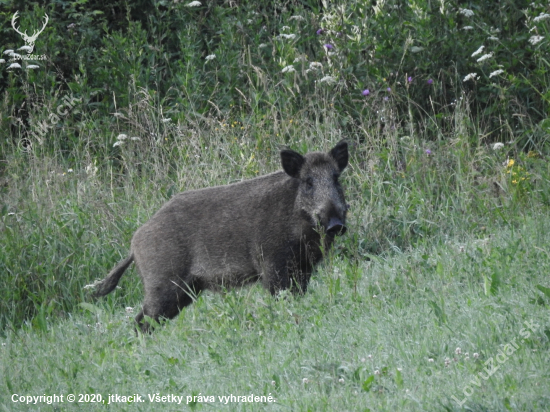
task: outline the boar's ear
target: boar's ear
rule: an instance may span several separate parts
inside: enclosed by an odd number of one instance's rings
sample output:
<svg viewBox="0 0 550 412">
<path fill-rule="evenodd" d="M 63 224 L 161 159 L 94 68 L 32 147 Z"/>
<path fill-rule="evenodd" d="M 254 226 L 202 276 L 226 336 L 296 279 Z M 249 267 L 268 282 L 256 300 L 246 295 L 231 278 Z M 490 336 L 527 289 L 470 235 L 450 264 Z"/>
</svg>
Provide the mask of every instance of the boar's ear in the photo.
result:
<svg viewBox="0 0 550 412">
<path fill-rule="evenodd" d="M 340 171 L 344 170 L 348 163 L 348 145 L 346 141 L 342 140 L 330 151 L 330 154 L 336 161 Z"/>
<path fill-rule="evenodd" d="M 303 156 L 293 150 L 285 149 L 280 152 L 282 165 L 285 172 L 290 176 L 295 178 L 299 178 L 299 173 L 303 165 L 305 160 Z"/>
</svg>

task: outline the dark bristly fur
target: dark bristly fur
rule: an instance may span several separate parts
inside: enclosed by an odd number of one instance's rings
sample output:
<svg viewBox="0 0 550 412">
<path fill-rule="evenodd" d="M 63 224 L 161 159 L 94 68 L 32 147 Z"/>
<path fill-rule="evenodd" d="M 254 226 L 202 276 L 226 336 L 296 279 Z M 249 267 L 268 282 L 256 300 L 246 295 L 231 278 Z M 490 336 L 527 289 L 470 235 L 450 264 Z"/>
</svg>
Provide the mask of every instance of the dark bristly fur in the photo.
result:
<svg viewBox="0 0 550 412">
<path fill-rule="evenodd" d="M 288 288 L 295 292 L 305 293 L 313 267 L 322 259 L 322 249 L 328 250 L 336 235 L 344 234 L 347 207 L 338 178 L 348 163 L 348 145 L 342 140 L 329 153 L 313 152 L 303 156 L 291 150 L 281 150 L 281 159 L 284 170 L 230 185 L 214 187 L 180 193 L 167 202 L 151 219 L 136 231 L 132 240 L 130 256 L 116 266 L 104 280 L 96 283 L 95 296 L 102 296 L 111 292 L 131 262 L 135 261 L 145 289 L 145 297 L 142 310 L 135 319 L 143 332 L 151 328 L 145 316 L 157 321 L 161 318 L 173 318 L 204 289 L 216 289 L 239 286 L 259 280 L 273 294 Z"/>
</svg>

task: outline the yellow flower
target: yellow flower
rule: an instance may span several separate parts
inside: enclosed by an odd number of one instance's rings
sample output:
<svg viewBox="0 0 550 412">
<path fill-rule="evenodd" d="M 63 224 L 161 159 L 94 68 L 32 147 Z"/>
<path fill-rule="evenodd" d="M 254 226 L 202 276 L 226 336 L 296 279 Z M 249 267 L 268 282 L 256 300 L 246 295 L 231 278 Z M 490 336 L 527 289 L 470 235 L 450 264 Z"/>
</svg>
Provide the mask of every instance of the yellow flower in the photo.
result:
<svg viewBox="0 0 550 412">
<path fill-rule="evenodd" d="M 507 166 L 508 168 L 512 167 L 515 163 L 514 159 L 509 159 Z"/>
<path fill-rule="evenodd" d="M 517 184 L 517 180 L 512 180 L 513 185 L 514 184 Z"/>
</svg>

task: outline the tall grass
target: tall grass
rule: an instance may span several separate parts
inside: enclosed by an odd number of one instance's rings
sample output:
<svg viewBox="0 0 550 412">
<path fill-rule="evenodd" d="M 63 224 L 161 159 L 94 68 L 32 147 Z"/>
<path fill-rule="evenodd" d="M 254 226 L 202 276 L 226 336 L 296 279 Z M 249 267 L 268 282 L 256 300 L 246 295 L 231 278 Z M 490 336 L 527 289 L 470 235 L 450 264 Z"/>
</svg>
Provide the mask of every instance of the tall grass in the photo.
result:
<svg viewBox="0 0 550 412">
<path fill-rule="evenodd" d="M 221 120 L 197 117 L 193 122 L 166 121 L 156 101 L 147 92 L 137 92 L 133 104 L 116 112 L 117 121 L 108 128 L 84 130 L 79 137 L 80 143 L 67 152 L 59 147 L 56 155 L 4 145 L 5 152 L 2 217 L 1 292 L 0 301 L 2 326 L 18 327 L 23 321 L 33 322 L 36 316 L 67 316 L 79 303 L 88 299 L 82 289 L 84 285 L 104 276 L 117 261 L 127 253 L 131 236 L 164 202 L 177 192 L 247 179 L 279 169 L 279 149 L 288 144 L 298 151 L 326 150 L 343 137 L 351 143 L 351 162 L 344 179 L 351 208 L 350 235 L 338 245 L 346 257 L 357 259 L 409 249 L 423 242 L 453 238 L 516 222 L 520 213 L 542 213 L 548 203 L 548 163 L 535 151 L 525 154 L 512 144 L 495 151 L 480 138 L 468 111 L 467 100 L 457 107 L 451 120 L 453 133 L 440 140 L 424 140 L 421 134 L 403 135 L 395 129 L 380 127 L 375 114 L 363 121 L 372 127 L 345 133 L 340 126 L 341 117 L 330 109 L 330 96 L 318 96 L 317 104 L 327 110 L 322 120 L 308 111 L 279 119 L 259 118 L 257 123 L 246 123 L 231 117 Z M 140 287 L 128 276 L 126 291 L 133 296 L 140 295 Z M 82 123 L 93 123 L 93 116 L 83 116 Z"/>
</svg>

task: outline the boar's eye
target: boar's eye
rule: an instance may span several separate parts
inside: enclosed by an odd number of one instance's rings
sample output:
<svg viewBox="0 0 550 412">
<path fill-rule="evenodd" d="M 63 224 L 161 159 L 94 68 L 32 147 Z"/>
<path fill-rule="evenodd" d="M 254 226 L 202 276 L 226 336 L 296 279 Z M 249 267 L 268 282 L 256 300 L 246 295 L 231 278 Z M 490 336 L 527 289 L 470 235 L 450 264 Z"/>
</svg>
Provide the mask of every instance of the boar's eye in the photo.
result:
<svg viewBox="0 0 550 412">
<path fill-rule="evenodd" d="M 309 178 L 306 178 L 306 186 L 309 190 L 310 189 L 313 187 L 313 179 L 311 177 L 307 177 Z"/>
<path fill-rule="evenodd" d="M 338 183 L 338 179 L 340 175 L 338 173 L 334 173 L 333 175 L 333 179 L 335 183 Z"/>
</svg>

